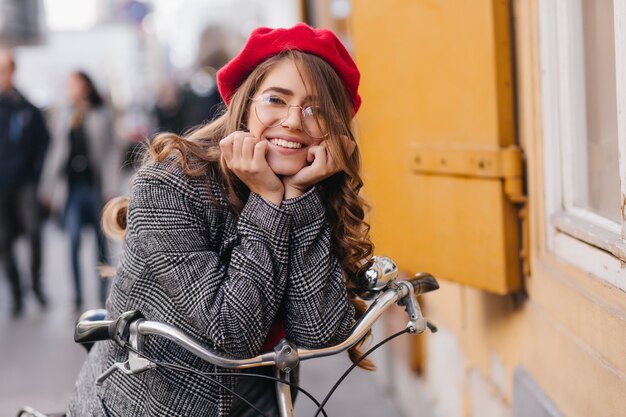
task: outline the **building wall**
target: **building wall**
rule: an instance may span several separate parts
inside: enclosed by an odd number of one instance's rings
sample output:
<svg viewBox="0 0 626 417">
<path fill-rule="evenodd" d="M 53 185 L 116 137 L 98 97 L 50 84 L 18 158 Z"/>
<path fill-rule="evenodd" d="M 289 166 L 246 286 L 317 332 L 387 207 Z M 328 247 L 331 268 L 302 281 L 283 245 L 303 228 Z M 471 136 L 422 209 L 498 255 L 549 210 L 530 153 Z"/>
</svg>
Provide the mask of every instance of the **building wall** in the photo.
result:
<svg viewBox="0 0 626 417">
<path fill-rule="evenodd" d="M 514 1 L 510 3 L 513 26 L 516 99 L 514 128 L 517 133 L 517 140 L 524 152 L 526 169 L 527 203 L 520 213 L 527 216 L 529 232 L 526 237 L 531 272 L 523 279 L 523 291 L 507 295 L 499 295 L 442 278 L 440 291 L 424 296 L 425 315 L 441 328 L 439 333 L 424 335 L 426 347 L 421 358 L 424 362 L 422 376 L 409 372 L 396 372 L 392 378 L 397 380 L 391 385 L 412 388 L 395 390 L 406 416 L 424 416 L 424 410 L 414 407 L 414 396 L 423 395 L 431 400 L 433 417 L 484 416 L 622 416 L 626 407 L 626 294 L 621 290 L 560 260 L 546 248 L 544 197 L 543 149 L 537 7 L 536 1 Z M 399 223 L 398 213 L 383 210 L 389 203 L 373 193 L 374 226 Z M 353 24 L 357 60 L 375 53 L 358 42 L 364 37 L 358 31 L 379 29 Z M 441 23 L 446 20 L 445 9 L 431 1 L 406 4 L 406 14 L 417 7 L 428 7 Z M 417 58 L 413 65 L 406 65 L 407 73 L 419 78 L 423 73 L 415 69 L 420 64 Z M 409 362 L 401 355 L 389 355 L 397 368 L 400 362 L 407 369 Z M 365 1 L 354 1 L 356 18 Z M 362 123 L 365 139 L 373 123 Z M 394 182 L 394 172 L 387 167 L 387 182 Z M 502 3 L 495 0 L 477 3 L 485 6 Z M 413 243 L 399 238 L 397 245 L 407 246 Z M 394 256 L 392 246 L 382 245 L 392 251 L 384 255 Z M 449 204 L 453 204 L 457 196 L 450 194 Z M 375 71 L 365 67 L 365 77 Z M 385 169 L 368 166 L 366 158 L 366 170 Z M 397 346 L 390 346 L 391 351 L 403 351 Z M 416 213 L 406 212 L 405 220 Z M 395 7 L 404 7 L 402 2 L 396 2 Z M 375 108 L 366 113 L 376 115 Z M 407 139 L 407 151 L 412 146 Z M 416 98 L 418 91 L 410 91 Z M 479 238 L 471 244 L 480 244 Z M 378 149 L 385 150 L 384 143 Z"/>
</svg>

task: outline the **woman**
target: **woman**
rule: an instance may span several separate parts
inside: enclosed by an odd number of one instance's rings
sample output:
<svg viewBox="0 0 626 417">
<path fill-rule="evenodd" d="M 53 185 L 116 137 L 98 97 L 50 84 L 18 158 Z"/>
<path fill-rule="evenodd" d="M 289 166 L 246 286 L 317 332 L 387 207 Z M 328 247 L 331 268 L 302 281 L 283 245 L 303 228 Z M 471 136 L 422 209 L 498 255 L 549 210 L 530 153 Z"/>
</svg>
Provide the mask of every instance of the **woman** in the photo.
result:
<svg viewBox="0 0 626 417">
<path fill-rule="evenodd" d="M 102 264 L 107 264 L 107 252 L 106 241 L 100 229 L 100 218 L 105 199 L 115 195 L 121 155 L 114 140 L 112 115 L 90 77 L 85 72 L 77 71 L 70 75 L 67 81 L 67 93 L 70 106 L 61 110 L 55 118 L 55 137 L 46 168 L 47 174 L 43 180 L 48 183 L 42 187 L 44 198 L 55 212 L 64 205 L 64 226 L 70 236 L 71 248 L 71 262 L 75 295 L 75 309 L 81 309 L 83 301 L 82 281 L 80 263 L 81 234 L 84 226 L 93 228 L 97 239 L 97 259 Z M 106 280 L 100 280 L 99 298 L 103 305 L 107 294 Z"/>
<path fill-rule="evenodd" d="M 151 144 L 149 161 L 137 172 L 129 203 L 124 250 L 107 304 L 108 314 L 113 318 L 128 310 L 140 310 L 148 319 L 174 324 L 211 346 L 237 357 L 249 357 L 270 348 L 284 336 L 299 345 L 316 348 L 344 341 L 364 307 L 348 292 L 363 261 L 373 252 L 360 196 L 359 155 L 350 123 L 361 102 L 357 91 L 359 72 L 346 50 L 332 32 L 300 24 L 288 29 L 255 29 L 241 52 L 218 73 L 218 86 L 227 108 L 223 116 L 183 138 L 164 133 Z M 114 373 L 100 388 L 94 386 L 94 379 L 115 361 L 123 361 L 127 352 L 108 342 L 96 344 L 81 372 L 70 408 L 71 416 L 102 415 L 139 416 L 167 415 L 240 416 L 250 412 L 227 391 L 206 378 L 159 369 L 130 377 Z M 145 348 L 147 356 L 208 372 L 216 369 L 168 341 L 148 338 Z M 273 385 L 228 378 L 218 380 L 245 395 L 272 415 L 276 414 Z"/>
</svg>

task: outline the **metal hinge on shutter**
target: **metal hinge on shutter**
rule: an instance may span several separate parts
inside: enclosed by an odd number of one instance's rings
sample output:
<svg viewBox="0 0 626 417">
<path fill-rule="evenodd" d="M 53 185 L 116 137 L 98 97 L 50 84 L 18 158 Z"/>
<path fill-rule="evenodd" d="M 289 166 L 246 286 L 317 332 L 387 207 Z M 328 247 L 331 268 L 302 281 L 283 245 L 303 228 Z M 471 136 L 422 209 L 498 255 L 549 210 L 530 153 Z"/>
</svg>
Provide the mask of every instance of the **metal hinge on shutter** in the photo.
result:
<svg viewBox="0 0 626 417">
<path fill-rule="evenodd" d="M 529 224 L 527 216 L 528 211 L 525 205 L 527 198 L 524 194 L 524 187 L 522 151 L 519 147 L 512 145 L 505 148 L 495 149 L 453 148 L 420 148 L 415 151 L 413 170 L 416 174 L 459 176 L 465 177 L 502 179 L 503 183 L 503 190 L 508 199 L 513 203 L 519 205 L 519 212 L 522 236 L 522 244 L 520 254 L 524 274 L 528 276 L 530 272 L 529 235 Z"/>
<path fill-rule="evenodd" d="M 415 154 L 414 161 L 414 172 L 422 174 L 447 175 L 486 178 L 501 178 L 504 183 L 504 192 L 512 203 L 524 203 L 526 199 L 523 189 L 522 154 L 520 147 L 510 146 L 505 148 L 492 150 L 478 149 L 424 148 L 418 149 Z"/>
</svg>

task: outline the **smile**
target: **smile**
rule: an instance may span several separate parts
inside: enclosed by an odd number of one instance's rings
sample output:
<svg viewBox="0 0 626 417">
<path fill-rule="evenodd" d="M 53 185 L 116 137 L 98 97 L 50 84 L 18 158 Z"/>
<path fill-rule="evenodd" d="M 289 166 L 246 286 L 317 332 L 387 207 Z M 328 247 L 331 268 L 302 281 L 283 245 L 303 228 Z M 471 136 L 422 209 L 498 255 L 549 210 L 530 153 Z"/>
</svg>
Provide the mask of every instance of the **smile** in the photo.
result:
<svg viewBox="0 0 626 417">
<path fill-rule="evenodd" d="M 281 139 L 273 138 L 275 139 L 269 139 L 270 143 L 277 146 L 290 149 L 299 149 L 303 147 L 303 144 L 298 142 Z"/>
</svg>

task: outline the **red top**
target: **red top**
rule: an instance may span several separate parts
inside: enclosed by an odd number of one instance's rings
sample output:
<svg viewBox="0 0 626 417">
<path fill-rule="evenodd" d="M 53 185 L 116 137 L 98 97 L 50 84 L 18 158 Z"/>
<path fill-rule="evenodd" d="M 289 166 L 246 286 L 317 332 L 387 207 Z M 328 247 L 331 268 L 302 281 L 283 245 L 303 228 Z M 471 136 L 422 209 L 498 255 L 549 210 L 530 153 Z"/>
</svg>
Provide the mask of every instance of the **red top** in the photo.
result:
<svg viewBox="0 0 626 417">
<path fill-rule="evenodd" d="M 267 335 L 265 340 L 261 348 L 262 352 L 270 350 L 273 350 L 276 345 L 280 342 L 280 340 L 286 337 L 286 333 L 285 331 L 283 322 L 281 318 L 277 318 L 272 324 Z"/>
</svg>

